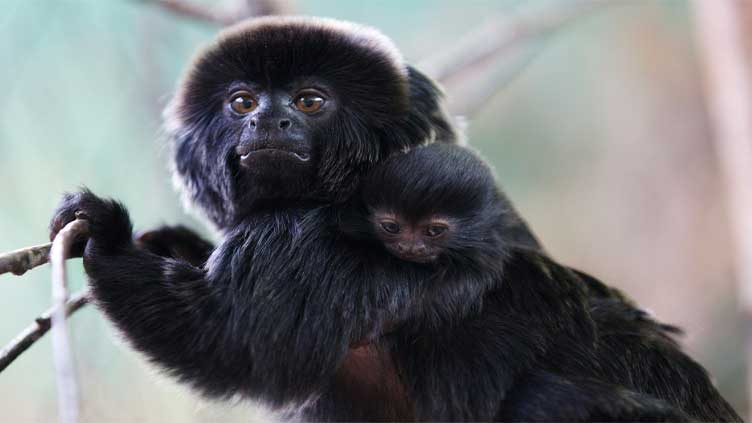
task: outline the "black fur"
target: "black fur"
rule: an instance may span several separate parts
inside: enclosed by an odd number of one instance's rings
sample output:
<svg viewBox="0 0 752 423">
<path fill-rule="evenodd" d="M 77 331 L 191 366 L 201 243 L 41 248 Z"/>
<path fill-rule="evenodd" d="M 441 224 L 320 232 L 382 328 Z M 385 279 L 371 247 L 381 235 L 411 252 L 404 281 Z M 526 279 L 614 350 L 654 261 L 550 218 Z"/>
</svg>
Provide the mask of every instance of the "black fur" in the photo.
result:
<svg viewBox="0 0 752 423">
<path fill-rule="evenodd" d="M 583 282 L 577 274 L 545 257 L 524 223 L 509 208 L 489 209 L 490 205 L 508 205 L 500 196 L 476 203 L 486 213 L 468 226 L 503 228 L 481 243 L 469 239 L 468 249 L 451 257 L 455 265 L 443 274 L 445 284 L 433 285 L 435 268 L 402 262 L 370 244 L 341 233 L 342 214 L 364 175 L 393 153 L 431 141 L 454 142 L 456 135 L 442 110 L 439 90 L 425 76 L 405 66 L 387 42 L 376 34 L 333 22 L 299 18 L 268 18 L 239 24 L 198 55 L 166 115 L 173 144 L 175 170 L 188 196 L 222 232 L 223 239 L 207 258 L 211 245 L 182 229 L 162 228 L 133 242 L 130 220 L 124 206 L 85 191 L 65 196 L 52 219 L 51 236 L 82 210 L 91 222 L 91 234 L 84 251 L 84 263 L 95 300 L 135 347 L 175 377 L 212 397 L 248 396 L 283 411 L 303 413 L 301 417 L 319 420 L 411 420 L 415 418 L 483 418 L 555 416 L 556 410 L 541 403 L 541 414 L 530 413 L 529 401 L 551 389 L 583 406 L 560 416 L 601 415 L 602 408 L 585 397 L 601 386 L 612 387 L 602 397 L 632 403 L 676 406 L 702 420 L 739 419 L 710 384 L 702 368 L 681 353 L 662 327 L 641 315 L 635 307 L 606 289 L 594 293 L 598 284 Z M 297 170 L 271 160 L 259 170 L 239 166 L 237 150 L 249 121 L 227 117 L 227 95 L 233 83 L 247 83 L 273 93 L 302 78 L 319 79 L 331 89 L 338 108 L 331 118 L 309 127 L 302 142 L 315 153 L 310 165 Z M 591 385 L 567 385 L 579 379 L 594 380 Z M 438 181 L 452 188 L 456 181 L 451 178 Z M 446 168 L 425 177 L 440 177 Z"/>
<path fill-rule="evenodd" d="M 535 369 L 508 394 L 496 420 L 513 422 L 534 421 L 551 422 L 549 421 L 604 422 L 620 421 L 625 422 L 688 422 L 693 420 L 689 415 L 661 400 L 595 379 L 580 377 L 567 379 L 553 373 Z"/>
</svg>

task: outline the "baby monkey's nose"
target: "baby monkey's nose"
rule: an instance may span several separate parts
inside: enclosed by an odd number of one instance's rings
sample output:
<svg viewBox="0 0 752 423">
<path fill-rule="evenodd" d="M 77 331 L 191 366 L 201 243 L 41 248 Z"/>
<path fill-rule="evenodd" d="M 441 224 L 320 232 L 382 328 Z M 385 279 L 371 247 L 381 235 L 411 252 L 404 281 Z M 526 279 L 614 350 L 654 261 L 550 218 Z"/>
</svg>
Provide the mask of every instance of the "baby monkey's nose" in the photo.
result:
<svg viewBox="0 0 752 423">
<path fill-rule="evenodd" d="M 425 245 L 423 244 L 419 244 L 413 247 L 413 253 L 419 255 L 423 255 L 427 253 L 427 249 Z"/>
</svg>

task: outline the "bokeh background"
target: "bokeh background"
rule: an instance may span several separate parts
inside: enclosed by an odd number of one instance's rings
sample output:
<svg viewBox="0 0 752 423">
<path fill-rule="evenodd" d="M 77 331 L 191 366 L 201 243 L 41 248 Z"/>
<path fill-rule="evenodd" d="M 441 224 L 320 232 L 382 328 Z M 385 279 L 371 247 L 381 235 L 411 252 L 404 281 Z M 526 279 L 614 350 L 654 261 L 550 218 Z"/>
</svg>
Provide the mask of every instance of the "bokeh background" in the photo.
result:
<svg viewBox="0 0 752 423">
<path fill-rule="evenodd" d="M 554 257 L 621 288 L 658 317 L 686 329 L 682 344 L 713 375 L 722 393 L 743 416 L 747 412 L 742 326 L 737 304 L 730 227 L 703 90 L 703 77 L 689 3 L 679 0 L 620 1 L 578 19 L 531 46 L 524 66 L 503 73 L 501 86 L 468 121 L 468 140 L 494 165 L 500 182 Z M 137 228 L 180 222 L 208 233 L 200 221 L 184 213 L 170 182 L 165 145 L 160 137 L 160 113 L 196 46 L 211 39 L 219 26 L 174 14 L 145 0 L 2 0 L 0 24 L 0 252 L 45 242 L 48 218 L 61 193 L 84 184 L 97 193 L 118 198 L 128 205 Z M 86 421 L 247 421 L 249 415 L 264 418 L 247 404 L 208 403 L 160 374 L 126 345 L 97 311 L 89 306 L 71 319 Z M 390 0 L 363 2 L 324 0 L 298 0 L 287 6 L 297 13 L 334 17 L 373 25 L 394 39 L 410 63 L 419 63 L 441 53 L 480 25 L 504 20 L 539 0 L 522 1 Z M 49 336 L 0 374 L 0 407 L 3 421 L 52 421 L 57 412 Z M 49 268 L 43 266 L 20 277 L 0 275 L 0 345 L 4 344 L 50 305 Z M 74 285 L 81 287 L 85 279 L 78 259 L 68 267 Z M 475 93 L 448 86 L 449 99 L 460 103 Z M 232 3 L 194 0 L 195 4 L 227 9 Z"/>
</svg>

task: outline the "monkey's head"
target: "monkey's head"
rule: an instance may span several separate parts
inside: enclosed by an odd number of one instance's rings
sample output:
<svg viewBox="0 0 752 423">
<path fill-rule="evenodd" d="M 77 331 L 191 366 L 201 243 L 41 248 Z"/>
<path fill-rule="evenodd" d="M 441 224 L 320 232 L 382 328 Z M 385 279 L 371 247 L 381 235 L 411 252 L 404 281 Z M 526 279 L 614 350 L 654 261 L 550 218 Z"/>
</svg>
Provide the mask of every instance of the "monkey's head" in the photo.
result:
<svg viewBox="0 0 752 423">
<path fill-rule="evenodd" d="M 498 190 L 491 169 L 470 150 L 457 146 L 445 144 L 434 144 L 415 148 L 407 153 L 397 153 L 386 159 L 372 170 L 364 181 L 361 197 L 366 210 L 370 234 L 382 243 L 389 252 L 401 259 L 419 263 L 444 263 L 458 260 L 464 263 L 498 257 L 503 253 L 501 236 L 506 216 L 509 211 L 508 203 Z"/>
<path fill-rule="evenodd" d="M 199 53 L 185 75 L 175 97 L 165 112 L 168 132 L 173 141 L 175 173 L 191 200 L 198 203 L 213 222 L 222 229 L 255 207 L 282 202 L 293 204 L 306 201 L 340 201 L 350 196 L 366 171 L 385 156 L 400 149 L 435 139 L 452 142 L 455 134 L 441 108 L 439 90 L 430 80 L 404 64 L 397 50 L 387 38 L 373 29 L 328 19 L 271 17 L 246 21 L 223 32 L 216 41 Z"/>
</svg>

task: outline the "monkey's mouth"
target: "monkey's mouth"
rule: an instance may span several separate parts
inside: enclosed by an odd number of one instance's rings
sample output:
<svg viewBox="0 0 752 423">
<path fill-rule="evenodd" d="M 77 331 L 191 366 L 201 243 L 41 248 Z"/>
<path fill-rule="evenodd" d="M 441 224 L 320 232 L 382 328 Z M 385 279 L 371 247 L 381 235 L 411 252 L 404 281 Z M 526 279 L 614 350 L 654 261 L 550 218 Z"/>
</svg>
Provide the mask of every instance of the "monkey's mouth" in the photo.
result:
<svg viewBox="0 0 752 423">
<path fill-rule="evenodd" d="M 299 160 L 304 162 L 310 160 L 310 156 L 306 153 L 290 151 L 280 149 L 272 148 L 265 148 L 261 149 L 255 150 L 242 155 L 240 156 L 241 161 L 248 159 L 251 155 L 258 154 L 264 154 L 277 155 L 281 154 L 290 155 Z"/>
<path fill-rule="evenodd" d="M 258 160 L 293 159 L 299 162 L 307 162 L 312 158 L 308 152 L 294 151 L 287 149 L 271 147 L 247 148 L 238 147 L 237 152 L 240 158 L 240 163 L 247 166 L 252 164 L 253 160 Z"/>
</svg>

